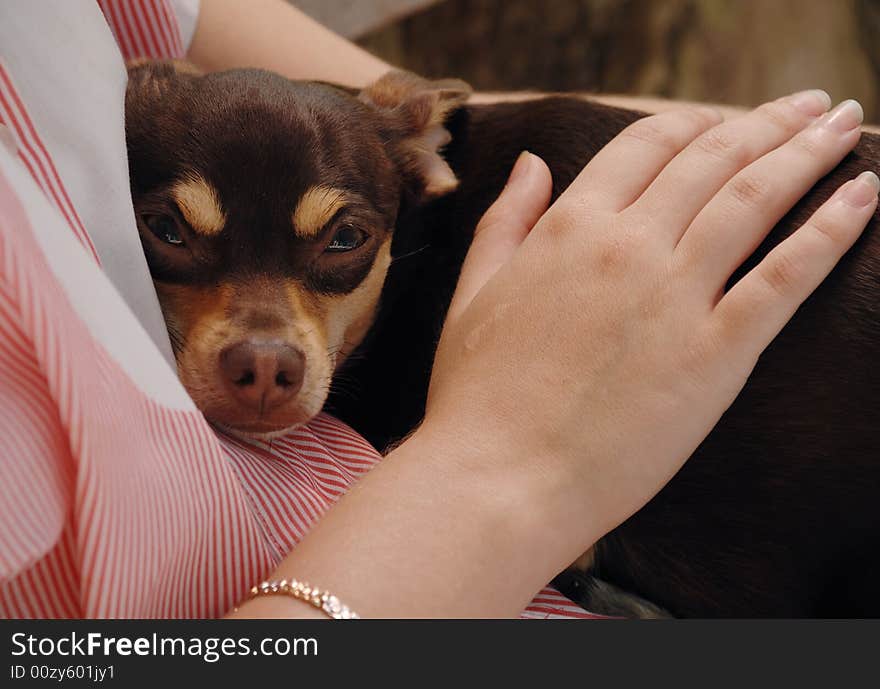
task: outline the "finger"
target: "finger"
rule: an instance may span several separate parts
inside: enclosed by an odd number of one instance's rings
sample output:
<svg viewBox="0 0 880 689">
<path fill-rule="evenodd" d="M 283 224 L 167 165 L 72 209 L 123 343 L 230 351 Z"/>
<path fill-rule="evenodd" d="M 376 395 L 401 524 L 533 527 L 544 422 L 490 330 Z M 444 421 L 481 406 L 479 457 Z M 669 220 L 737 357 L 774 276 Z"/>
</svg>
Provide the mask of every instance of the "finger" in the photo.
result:
<svg viewBox="0 0 880 689">
<path fill-rule="evenodd" d="M 714 316 L 726 343 L 755 360 L 789 320 L 801 304 L 826 277 L 844 253 L 852 246 L 877 208 L 880 181 L 874 173 L 866 172 L 845 184 L 797 231 L 777 246 L 753 269 L 742 278 L 717 304 Z"/>
<path fill-rule="evenodd" d="M 698 136 L 721 121 L 722 117 L 714 108 L 690 107 L 665 112 L 638 120 L 622 131 L 591 160 L 565 192 L 563 198 L 576 198 L 596 210 L 614 212 L 620 211 L 637 199 L 665 166 L 683 149 Z"/>
<path fill-rule="evenodd" d="M 552 191 L 552 175 L 542 159 L 528 152 L 523 152 L 516 162 L 506 185 L 493 205 L 487 210 L 476 229 L 473 241 L 467 254 L 447 317 L 447 321 L 455 318 L 466 309 L 474 297 L 498 269 L 509 260 L 533 227 L 548 208 Z"/>
<path fill-rule="evenodd" d="M 729 277 L 756 248 L 772 228 L 809 190 L 817 181 L 835 167 L 859 140 L 862 109 L 856 101 L 846 101 L 832 112 L 816 121 L 785 144 L 756 161 L 734 177 L 699 214 L 680 241 L 677 252 L 681 260 L 697 265 L 714 284 L 713 288 L 722 286 Z"/>
<path fill-rule="evenodd" d="M 751 163 L 786 142 L 830 108 L 832 100 L 824 91 L 810 89 L 761 106 L 745 116 L 727 121 L 707 131 L 692 142 L 664 168 L 633 207 L 647 217 L 661 221 L 668 227 L 673 241 L 677 242 L 688 226 L 701 210 L 734 175 Z M 686 197 L 681 194 L 682 188 L 688 190 Z"/>
</svg>

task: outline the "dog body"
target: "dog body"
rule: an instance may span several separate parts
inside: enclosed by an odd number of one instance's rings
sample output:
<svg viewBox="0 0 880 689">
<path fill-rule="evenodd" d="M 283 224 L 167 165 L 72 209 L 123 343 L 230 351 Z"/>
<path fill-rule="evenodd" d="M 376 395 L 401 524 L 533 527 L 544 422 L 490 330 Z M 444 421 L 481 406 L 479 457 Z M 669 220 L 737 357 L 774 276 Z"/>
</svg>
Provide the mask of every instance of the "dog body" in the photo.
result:
<svg viewBox="0 0 880 689">
<path fill-rule="evenodd" d="M 552 171 L 555 199 L 602 146 L 641 115 L 573 97 L 479 106 L 465 105 L 462 85 L 395 76 L 359 94 L 326 85 L 294 83 L 253 71 L 201 77 L 182 74 L 167 65 L 133 69 L 127 104 L 132 189 L 144 245 L 173 339 L 182 379 L 208 418 L 246 432 L 269 432 L 310 419 L 324 404 L 381 450 L 408 434 L 422 419 L 434 348 L 457 277 L 478 219 L 498 195 L 520 150 L 541 155 Z M 876 215 L 864 236 L 763 355 L 740 396 L 677 476 L 643 509 L 600 542 L 589 557 L 589 573 L 680 616 L 880 616 L 872 588 L 879 574 L 880 404 L 880 241 Z M 880 139 L 866 134 L 858 148 L 789 213 L 732 282 L 795 229 L 845 180 L 880 162 Z M 589 607 L 602 607 L 594 586 L 569 587 L 568 593 Z"/>
</svg>

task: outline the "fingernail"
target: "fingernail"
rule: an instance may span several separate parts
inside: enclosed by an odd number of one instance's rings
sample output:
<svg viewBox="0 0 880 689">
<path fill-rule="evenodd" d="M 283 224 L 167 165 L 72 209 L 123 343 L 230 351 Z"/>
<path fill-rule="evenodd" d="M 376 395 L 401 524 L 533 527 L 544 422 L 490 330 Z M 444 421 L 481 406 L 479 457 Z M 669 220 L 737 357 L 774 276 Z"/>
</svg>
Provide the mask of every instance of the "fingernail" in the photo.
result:
<svg viewBox="0 0 880 689">
<path fill-rule="evenodd" d="M 842 102 L 832 110 L 829 114 L 825 124 L 830 130 L 840 133 L 846 133 L 859 126 L 862 122 L 864 118 L 864 113 L 861 105 L 855 100 L 850 99 Z"/>
<path fill-rule="evenodd" d="M 865 171 L 849 183 L 842 189 L 841 194 L 844 200 L 851 205 L 855 207 L 862 207 L 868 205 L 877 197 L 880 192 L 880 178 L 873 172 L 869 171 Z"/>
<path fill-rule="evenodd" d="M 531 154 L 525 150 L 520 153 L 509 176 L 506 186 L 508 186 L 515 183 L 527 173 L 531 163 Z"/>
<path fill-rule="evenodd" d="M 789 96 L 788 100 L 792 105 L 806 114 L 812 116 L 819 116 L 828 111 L 832 104 L 831 98 L 824 90 L 818 89 L 810 89 Z"/>
</svg>

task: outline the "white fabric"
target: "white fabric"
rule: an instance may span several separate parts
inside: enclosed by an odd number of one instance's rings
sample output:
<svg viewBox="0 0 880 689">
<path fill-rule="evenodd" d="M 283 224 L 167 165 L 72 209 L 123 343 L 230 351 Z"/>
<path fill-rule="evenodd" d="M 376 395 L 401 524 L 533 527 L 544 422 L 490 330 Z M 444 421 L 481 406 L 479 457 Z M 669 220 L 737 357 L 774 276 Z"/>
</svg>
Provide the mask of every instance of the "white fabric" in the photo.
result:
<svg viewBox="0 0 880 689">
<path fill-rule="evenodd" d="M 124 97 L 127 80 L 124 63 L 108 26 L 95 0 L 65 0 L 61 1 L 5 0 L 0 4 L 0 56 L 57 168 L 87 230 L 93 241 L 104 271 L 169 363 L 173 362 L 168 336 L 137 232 L 130 194 L 124 128 Z M 143 353 L 132 341 L 112 350 L 126 369 L 130 359 Z"/>
<path fill-rule="evenodd" d="M 189 48 L 195 31 L 200 7 L 200 0 L 170 0 L 171 6 L 176 16 L 179 26 L 180 33 L 185 51 Z"/>
</svg>

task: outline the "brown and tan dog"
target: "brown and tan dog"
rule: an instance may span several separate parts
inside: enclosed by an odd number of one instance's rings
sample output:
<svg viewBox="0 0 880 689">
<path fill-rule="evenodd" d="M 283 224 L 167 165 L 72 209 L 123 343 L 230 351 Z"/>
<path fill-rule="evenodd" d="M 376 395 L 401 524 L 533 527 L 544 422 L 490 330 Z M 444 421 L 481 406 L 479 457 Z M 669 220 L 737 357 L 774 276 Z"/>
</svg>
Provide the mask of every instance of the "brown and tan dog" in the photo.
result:
<svg viewBox="0 0 880 689">
<path fill-rule="evenodd" d="M 381 449 L 413 429 L 421 419 L 436 339 L 476 222 L 500 191 L 518 153 L 525 148 L 544 158 L 553 173 L 555 198 L 599 149 L 641 113 L 606 107 L 583 99 L 558 97 L 484 106 L 467 105 L 468 88 L 459 81 L 432 82 L 395 72 L 359 93 L 326 84 L 293 82 L 262 71 L 244 70 L 203 76 L 167 62 L 132 67 L 126 105 L 131 184 L 141 237 L 172 339 L 182 381 L 209 420 L 243 432 L 272 433 L 305 422 L 327 405 Z M 880 571 L 880 239 L 876 215 L 865 235 L 765 353 L 739 398 L 680 473 L 650 504 L 604 539 L 585 560 L 590 577 L 570 572 L 559 581 L 573 598 L 601 611 L 654 615 L 661 611 L 620 590 L 630 591 L 679 616 L 871 616 L 880 614 L 873 588 Z M 866 134 L 856 150 L 781 222 L 748 265 L 796 228 L 843 181 L 880 162 L 879 138 Z"/>
</svg>

